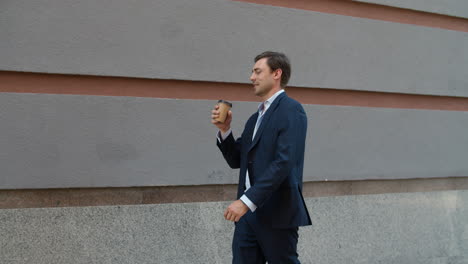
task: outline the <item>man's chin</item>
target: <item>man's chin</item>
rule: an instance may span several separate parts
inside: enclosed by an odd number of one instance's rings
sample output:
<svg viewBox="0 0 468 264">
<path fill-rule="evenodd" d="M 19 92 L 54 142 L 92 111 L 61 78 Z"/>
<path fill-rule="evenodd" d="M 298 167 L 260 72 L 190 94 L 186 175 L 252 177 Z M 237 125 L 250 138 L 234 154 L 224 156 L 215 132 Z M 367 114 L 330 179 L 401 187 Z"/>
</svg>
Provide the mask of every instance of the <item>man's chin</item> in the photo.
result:
<svg viewBox="0 0 468 264">
<path fill-rule="evenodd" d="M 263 95 L 263 93 L 258 91 L 254 91 L 255 96 L 262 97 Z"/>
<path fill-rule="evenodd" d="M 252 88 L 254 89 L 254 94 L 257 96 L 259 96 L 260 92 L 261 93 L 256 87 Z"/>
<path fill-rule="evenodd" d="M 261 86 L 260 88 L 258 85 L 255 85 L 253 86 L 254 92 L 257 96 L 257 94 L 261 94 L 262 92 Z"/>
</svg>

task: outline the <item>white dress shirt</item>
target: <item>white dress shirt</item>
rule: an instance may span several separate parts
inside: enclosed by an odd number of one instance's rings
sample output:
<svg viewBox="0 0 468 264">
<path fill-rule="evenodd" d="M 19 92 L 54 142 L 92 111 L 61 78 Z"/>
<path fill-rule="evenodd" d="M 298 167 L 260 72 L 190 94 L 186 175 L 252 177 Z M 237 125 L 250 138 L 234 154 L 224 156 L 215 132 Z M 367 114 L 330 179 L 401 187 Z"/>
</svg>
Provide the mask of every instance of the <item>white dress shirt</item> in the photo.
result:
<svg viewBox="0 0 468 264">
<path fill-rule="evenodd" d="M 264 102 L 260 103 L 258 107 L 258 116 L 253 135 L 252 136 L 252 142 L 254 138 L 258 128 L 260 126 L 259 122 L 262 119 L 266 112 L 274 101 L 280 94 L 284 92 L 284 89 L 282 89 L 276 93 Z M 252 212 L 254 212 L 257 208 L 257 207 L 245 194 L 239 199 L 241 200 L 247 205 Z M 223 139 L 223 141 L 232 133 L 232 129 L 230 129 L 225 133 L 221 133 L 219 130 L 217 138 L 220 143 Z M 245 188 L 246 187 L 245 191 L 247 191 L 251 186 L 248 170 L 246 172 Z M 263 112 L 262 110 L 263 107 Z"/>
</svg>

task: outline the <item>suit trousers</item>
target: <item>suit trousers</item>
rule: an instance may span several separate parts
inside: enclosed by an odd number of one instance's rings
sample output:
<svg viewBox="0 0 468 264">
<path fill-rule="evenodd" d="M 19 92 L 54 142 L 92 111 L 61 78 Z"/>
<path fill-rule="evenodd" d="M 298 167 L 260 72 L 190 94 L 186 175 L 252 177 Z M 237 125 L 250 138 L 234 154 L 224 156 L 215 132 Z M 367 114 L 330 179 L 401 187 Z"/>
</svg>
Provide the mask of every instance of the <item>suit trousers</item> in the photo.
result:
<svg viewBox="0 0 468 264">
<path fill-rule="evenodd" d="M 233 256 L 233 264 L 264 264 L 267 260 L 269 264 L 280 264 L 299 263 L 297 251 L 298 235 L 298 228 L 278 229 L 259 223 L 255 213 L 249 210 L 235 225 L 232 248 Z"/>
</svg>

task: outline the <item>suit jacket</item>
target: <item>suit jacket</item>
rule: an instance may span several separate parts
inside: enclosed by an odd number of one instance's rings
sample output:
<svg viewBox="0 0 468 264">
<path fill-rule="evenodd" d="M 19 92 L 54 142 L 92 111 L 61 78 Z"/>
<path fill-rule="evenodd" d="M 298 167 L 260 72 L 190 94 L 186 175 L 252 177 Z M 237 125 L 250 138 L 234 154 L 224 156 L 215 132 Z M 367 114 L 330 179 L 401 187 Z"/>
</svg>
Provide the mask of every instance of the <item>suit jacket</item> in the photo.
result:
<svg viewBox="0 0 468 264">
<path fill-rule="evenodd" d="M 257 119 L 258 113 L 253 114 L 248 120 L 241 136 L 236 140 L 230 135 L 221 143 L 217 141 L 218 146 L 227 162 L 231 168 L 240 168 L 237 199 L 244 195 L 246 171 L 249 171 L 251 186 L 245 194 L 257 207 L 255 213 L 259 222 L 277 228 L 289 228 L 313 224 L 312 223 L 302 195 L 303 167 L 304 162 L 305 142 L 307 127 L 307 118 L 302 105 L 282 92 L 274 101 L 266 112 L 253 140 L 252 136 Z"/>
</svg>

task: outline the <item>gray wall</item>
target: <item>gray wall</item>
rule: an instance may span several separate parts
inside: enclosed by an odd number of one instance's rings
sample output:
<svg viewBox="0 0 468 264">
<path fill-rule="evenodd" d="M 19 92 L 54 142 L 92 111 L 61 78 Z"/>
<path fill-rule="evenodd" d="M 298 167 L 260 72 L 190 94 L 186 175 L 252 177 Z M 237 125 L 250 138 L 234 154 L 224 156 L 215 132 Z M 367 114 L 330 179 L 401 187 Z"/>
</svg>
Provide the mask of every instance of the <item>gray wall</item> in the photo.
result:
<svg viewBox="0 0 468 264">
<path fill-rule="evenodd" d="M 292 86 L 468 97 L 468 34 L 461 32 L 225 0 L 124 1 L 20 0 L 2 0 L 0 4 L 0 70 L 247 83 L 253 56 L 266 49 L 281 50 L 291 57 L 293 64 Z M 215 128 L 210 124 L 209 113 L 214 102 L 207 100 L 176 100 L 148 98 L 68 95 L 0 93 L 0 189 L 144 186 L 186 185 L 237 183 L 237 171 L 228 168 L 215 145 Z M 221 218 L 227 202 L 205 203 L 0 210 L 0 263 L 229 263 L 232 225 Z M 305 174 L 305 181 L 418 178 L 468 176 L 468 112 L 305 105 L 309 120 Z M 468 191 L 445 191 L 438 192 L 306 198 L 315 226 L 301 229 L 300 253 L 304 263 L 425 263 L 468 263 Z M 239 135 L 246 118 L 256 109 L 256 102 L 234 102 L 234 134 Z M 451 1 L 450 10 L 461 9 L 466 5 Z"/>
<path fill-rule="evenodd" d="M 0 3 L 0 70 L 121 76 L 170 79 L 217 81 L 247 83 L 253 56 L 266 49 L 285 51 L 293 61 L 293 74 L 291 85 L 296 86 L 458 96 L 468 96 L 468 77 L 466 70 L 468 63 L 468 34 L 461 32 L 293 9 L 223 0 L 187 0 L 159 1 L 143 0 L 131 5 L 125 0 L 107 1 L 40 0 L 36 1 L 18 0 L 5 0 Z"/>
<path fill-rule="evenodd" d="M 237 183 L 238 171 L 229 169 L 215 144 L 216 129 L 210 122 L 210 110 L 214 101 L 99 96 L 4 93 L 0 95 L 0 122 L 2 130 L 0 137 L 0 189 L 31 188 L 186 185 Z M 468 112 L 396 109 L 311 105 L 305 105 L 309 120 L 309 126 L 304 176 L 304 181 L 417 178 L 468 176 Z M 245 122 L 258 106 L 256 102 L 234 102 L 234 134 L 239 137 Z"/>
<path fill-rule="evenodd" d="M 453 16 L 467 18 L 468 16 L 468 1 L 464 0 L 356 0 L 362 2 L 374 3 L 379 4 L 410 9 Z"/>
<path fill-rule="evenodd" d="M 86 207 L 37 209 L 16 209 L 0 210 L 0 263 L 7 264 L 35 263 L 39 264 L 78 263 L 229 263 L 231 254 L 230 248 L 233 225 L 223 219 L 222 212 L 229 203 L 192 203 L 188 204 L 174 204 L 131 206 Z M 468 263 L 468 191 L 437 192 L 306 198 L 314 226 L 300 229 L 299 253 L 302 263 L 327 264 L 357 264 L 370 263 L 399 264 L 403 263 L 420 264 L 436 263 L 441 264 L 457 264 Z"/>
</svg>

